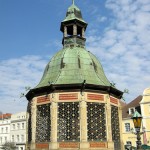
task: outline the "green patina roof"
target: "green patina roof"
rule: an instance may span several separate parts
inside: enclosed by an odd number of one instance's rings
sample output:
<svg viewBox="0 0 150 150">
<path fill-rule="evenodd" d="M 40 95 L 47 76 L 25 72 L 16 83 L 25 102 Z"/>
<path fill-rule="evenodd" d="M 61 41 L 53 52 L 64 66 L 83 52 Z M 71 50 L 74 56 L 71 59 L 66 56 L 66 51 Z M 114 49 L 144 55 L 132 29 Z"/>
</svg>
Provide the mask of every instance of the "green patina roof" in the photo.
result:
<svg viewBox="0 0 150 150">
<path fill-rule="evenodd" d="M 92 53 L 88 52 L 85 48 L 80 48 L 83 46 L 82 43 L 85 40 L 81 38 L 83 37 L 73 39 L 73 37 L 67 37 L 69 38 L 63 40 L 66 42 L 71 39 L 76 41 L 77 42 L 69 43 L 65 43 L 63 49 L 56 53 L 47 65 L 44 72 L 43 76 L 40 82 L 35 88 L 39 88 L 48 86 L 52 84 L 54 85 L 61 84 L 81 84 L 85 79 L 87 84 L 101 85 L 106 86 L 111 86 L 109 81 L 108 80 L 105 75 L 102 67 L 98 60 Z M 74 4 L 74 0 L 72 4 L 68 9 L 67 13 L 66 18 L 63 22 L 65 22 L 76 19 L 81 21 L 85 23 L 83 19 L 82 20 L 82 15 L 80 9 Z M 73 47 L 71 46 L 73 43 Z M 69 45 L 68 47 L 66 46 Z"/>
<path fill-rule="evenodd" d="M 62 21 L 64 22 L 76 19 L 80 21 L 85 23 L 85 22 L 82 17 L 82 14 L 79 8 L 73 3 L 68 9 L 66 16 L 66 18 Z"/>
<path fill-rule="evenodd" d="M 108 80 L 105 75 L 102 67 L 97 58 L 91 53 L 87 51 L 83 48 L 78 47 L 74 47 L 72 48 L 65 48 L 56 53 L 54 56 L 47 65 L 44 72 L 43 76 L 40 82 L 36 87 L 37 88 L 48 86 L 51 84 L 67 84 L 82 83 L 85 79 L 86 81 L 86 83 L 90 84 L 101 85 L 110 86 L 110 82 Z"/>
<path fill-rule="evenodd" d="M 79 8 L 75 5 L 74 4 L 74 0 L 73 1 L 72 5 L 68 8 L 67 14 L 65 19 L 61 24 L 61 30 L 64 34 L 63 41 L 62 40 L 63 48 L 63 49 L 59 51 L 55 54 L 47 65 L 44 72 L 43 76 L 41 80 L 37 86 L 29 91 L 26 96 L 28 100 L 32 99 L 35 95 L 39 95 L 41 91 L 42 92 L 45 92 L 53 87 L 63 88 L 67 89 L 71 87 L 76 88 L 75 85 L 83 85 L 83 83 L 87 83 L 85 84 L 89 86 L 89 88 L 100 88 L 102 90 L 109 90 L 112 94 L 117 96 L 120 97 L 122 96 L 122 92 L 117 90 L 118 89 L 114 89 L 114 87 L 110 88 L 111 85 L 104 73 L 102 66 L 96 57 L 91 53 L 85 49 L 85 40 L 84 33 L 82 29 L 86 30 L 87 23 L 83 20 L 81 12 Z M 75 24 L 77 28 L 72 27 Z"/>
</svg>

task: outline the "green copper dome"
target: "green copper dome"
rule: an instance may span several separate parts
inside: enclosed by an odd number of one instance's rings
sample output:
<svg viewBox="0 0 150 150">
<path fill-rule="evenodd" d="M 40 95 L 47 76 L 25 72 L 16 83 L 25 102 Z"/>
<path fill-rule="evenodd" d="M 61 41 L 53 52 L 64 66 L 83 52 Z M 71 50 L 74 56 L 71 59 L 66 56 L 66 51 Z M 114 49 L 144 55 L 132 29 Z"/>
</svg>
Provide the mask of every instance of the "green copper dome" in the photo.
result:
<svg viewBox="0 0 150 150">
<path fill-rule="evenodd" d="M 79 8 L 74 4 L 74 0 L 73 0 L 72 5 L 68 8 L 65 20 L 62 21 L 60 29 L 63 33 L 63 37 L 62 42 L 63 48 L 55 54 L 47 65 L 44 72 L 43 76 L 41 80 L 37 86 L 29 91 L 26 95 L 27 99 L 30 100 L 34 97 L 37 96 L 50 93 L 56 91 L 68 91 L 80 90 L 81 92 L 84 90 L 96 90 L 105 92 L 110 94 L 115 95 L 120 98 L 121 97 L 123 93 L 120 91 L 111 86 L 111 85 L 104 73 L 102 66 L 99 61 L 93 54 L 86 50 L 85 41 L 86 43 L 85 32 L 87 27 L 87 23 L 83 20 L 81 12 Z"/>
<path fill-rule="evenodd" d="M 72 48 L 65 48 L 58 52 L 50 61 L 47 65 L 42 78 L 40 82 L 37 86 L 36 88 L 48 86 L 51 84 L 71 84 L 82 83 L 85 79 L 86 81 L 86 83 L 90 84 L 101 85 L 110 86 L 110 82 L 107 79 L 104 73 L 103 69 L 101 65 L 95 56 L 91 53 L 87 51 L 83 48 L 79 47 L 74 47 Z"/>
<path fill-rule="evenodd" d="M 73 0 L 72 5 L 68 8 L 65 20 L 61 23 L 61 30 L 64 34 L 64 35 L 62 43 L 63 45 L 63 49 L 56 53 L 47 65 L 42 78 L 40 82 L 36 87 L 36 88 L 40 88 L 45 87 L 52 85 L 79 84 L 83 83 L 85 81 L 87 85 L 88 84 L 107 86 L 110 86 L 110 82 L 107 79 L 105 75 L 102 67 L 98 60 L 92 53 L 88 52 L 85 48 L 85 42 L 86 40 L 84 36 L 84 33 L 87 26 L 87 23 L 83 20 L 81 12 L 79 8 L 75 5 Z"/>
</svg>

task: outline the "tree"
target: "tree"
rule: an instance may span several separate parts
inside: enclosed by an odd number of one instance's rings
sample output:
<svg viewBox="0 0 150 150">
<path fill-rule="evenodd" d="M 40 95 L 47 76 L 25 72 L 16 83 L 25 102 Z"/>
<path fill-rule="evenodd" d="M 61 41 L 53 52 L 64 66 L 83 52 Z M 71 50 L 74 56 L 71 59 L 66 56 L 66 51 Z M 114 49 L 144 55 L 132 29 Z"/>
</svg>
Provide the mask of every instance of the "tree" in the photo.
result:
<svg viewBox="0 0 150 150">
<path fill-rule="evenodd" d="M 6 143 L 2 145 L 1 149 L 6 150 L 16 150 L 17 147 L 16 146 L 14 142 L 6 142 Z"/>
</svg>

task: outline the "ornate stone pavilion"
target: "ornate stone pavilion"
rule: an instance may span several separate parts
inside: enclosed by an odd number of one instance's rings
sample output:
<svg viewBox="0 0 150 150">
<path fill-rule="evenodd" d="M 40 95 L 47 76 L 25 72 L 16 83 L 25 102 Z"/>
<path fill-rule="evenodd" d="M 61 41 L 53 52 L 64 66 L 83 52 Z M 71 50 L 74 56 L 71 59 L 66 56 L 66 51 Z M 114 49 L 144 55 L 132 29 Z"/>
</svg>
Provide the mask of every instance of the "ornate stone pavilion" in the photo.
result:
<svg viewBox="0 0 150 150">
<path fill-rule="evenodd" d="M 63 41 L 62 39 L 63 48 L 55 54 L 47 65 L 41 80 L 37 86 L 29 91 L 26 96 L 28 100 L 28 123 L 27 144 L 26 148 L 29 150 L 91 150 L 121 150 L 122 145 L 121 132 L 121 110 L 120 99 L 123 93 L 112 86 L 106 77 L 99 61 L 93 54 L 85 49 L 85 42 L 86 40 L 84 34 L 86 30 L 87 24 L 83 19 L 80 9 L 74 3 L 69 7 L 65 18 L 61 23 L 61 27 L 60 29 L 63 33 Z"/>
</svg>

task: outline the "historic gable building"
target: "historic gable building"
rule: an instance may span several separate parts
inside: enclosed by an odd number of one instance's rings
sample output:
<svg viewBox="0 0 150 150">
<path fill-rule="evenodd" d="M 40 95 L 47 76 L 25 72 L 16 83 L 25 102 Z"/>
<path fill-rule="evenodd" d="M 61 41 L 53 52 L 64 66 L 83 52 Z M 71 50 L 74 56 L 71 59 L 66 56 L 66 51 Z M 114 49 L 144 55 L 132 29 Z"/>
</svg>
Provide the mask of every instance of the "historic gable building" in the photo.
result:
<svg viewBox="0 0 150 150">
<path fill-rule="evenodd" d="M 80 9 L 74 3 L 68 8 L 65 19 L 61 23 L 61 27 L 60 29 L 63 33 L 63 41 L 62 39 L 63 48 L 55 54 L 47 65 L 41 80 L 37 86 L 29 91 L 26 96 L 29 102 L 28 105 L 28 120 L 27 149 L 34 150 L 62 150 L 60 149 L 69 150 L 73 149 L 76 150 L 90 150 L 94 149 L 111 150 L 122 150 L 121 121 L 122 116 L 121 111 L 120 99 L 123 93 L 112 86 L 106 77 L 99 61 L 92 53 L 86 50 L 85 45 L 86 40 L 85 35 L 87 24 L 83 19 Z"/>
<path fill-rule="evenodd" d="M 141 132 L 144 132 L 142 136 L 141 134 L 141 138 L 142 144 L 146 145 L 150 145 L 150 111 L 150 88 L 146 88 L 143 93 L 143 95 L 141 95 L 136 98 L 125 106 L 123 108 L 123 114 L 122 112 L 123 120 L 122 124 L 123 134 L 123 144 L 127 146 L 125 147 L 129 147 L 133 146 L 136 147 L 137 136 L 136 135 L 131 132 L 135 131 L 130 129 L 134 129 L 133 120 L 131 118 L 136 110 L 142 115 L 143 119 L 142 118 Z"/>
<path fill-rule="evenodd" d="M 2 145 L 9 141 L 10 141 L 10 131 L 11 117 L 12 114 L 8 113 L 4 114 L 0 114 L 0 150 L 2 146 Z"/>
</svg>

